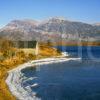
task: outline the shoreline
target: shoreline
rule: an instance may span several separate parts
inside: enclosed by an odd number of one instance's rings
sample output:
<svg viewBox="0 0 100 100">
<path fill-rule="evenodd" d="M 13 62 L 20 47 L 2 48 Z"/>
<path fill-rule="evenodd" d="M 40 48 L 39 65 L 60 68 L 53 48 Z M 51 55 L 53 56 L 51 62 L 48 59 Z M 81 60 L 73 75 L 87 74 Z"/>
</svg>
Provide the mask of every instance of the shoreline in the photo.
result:
<svg viewBox="0 0 100 100">
<path fill-rule="evenodd" d="M 12 94 L 13 95 L 20 100 L 24 100 L 26 97 L 26 100 L 39 100 L 41 99 L 36 97 L 36 93 L 35 93 L 32 91 L 31 90 L 29 87 L 23 87 L 21 83 L 22 83 L 22 80 L 24 80 L 23 76 L 21 72 L 21 70 L 26 68 L 29 67 L 34 67 L 43 65 L 47 64 L 45 65 L 51 64 L 63 62 L 76 60 L 80 60 L 80 58 L 69 58 L 62 57 L 58 58 L 48 58 L 37 60 L 30 61 L 26 63 L 22 64 L 15 68 L 9 71 L 8 72 L 8 77 L 6 79 L 6 84 L 8 85 L 9 89 Z M 34 87 L 36 84 L 33 84 Z"/>
<path fill-rule="evenodd" d="M 21 52 L 19 49 L 11 47 L 12 48 L 8 49 L 12 51 L 13 49 L 14 54 L 18 49 L 19 51 L 20 52 L 16 55 L 8 57 L 8 56 L 7 54 L 7 58 L 2 60 L 0 63 L 0 85 L 1 83 L 0 88 L 0 100 L 16 100 L 16 97 L 13 95 L 12 94 L 9 89 L 9 88 L 6 83 L 5 81 L 8 75 L 8 71 L 12 70 L 12 69 L 16 68 L 21 65 L 24 64 L 29 61 L 39 59 L 50 57 L 54 56 L 57 57 L 61 57 L 61 53 L 57 52 L 57 49 L 52 48 L 48 46 L 42 45 L 44 46 L 40 48 L 40 53 L 41 54 L 37 55 L 37 57 L 33 54 L 34 52 L 30 52 L 30 50 L 26 50 L 27 48 L 24 50 L 29 51 L 24 53 L 24 51 Z M 5 51 L 5 52 L 1 52 L 0 50 L 0 56 L 3 57 L 3 53 L 7 52 L 6 51 L 8 52 L 8 50 Z M 34 51 L 34 47 L 33 50 Z"/>
</svg>

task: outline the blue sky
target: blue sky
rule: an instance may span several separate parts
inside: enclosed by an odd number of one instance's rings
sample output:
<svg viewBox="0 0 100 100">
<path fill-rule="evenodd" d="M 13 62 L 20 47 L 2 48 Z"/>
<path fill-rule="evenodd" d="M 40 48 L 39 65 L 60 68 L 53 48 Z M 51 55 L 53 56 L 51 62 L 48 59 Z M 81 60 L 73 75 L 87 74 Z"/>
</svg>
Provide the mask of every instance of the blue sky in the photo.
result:
<svg viewBox="0 0 100 100">
<path fill-rule="evenodd" d="M 0 27 L 4 26 L 5 25 L 10 21 L 16 19 L 30 19 L 41 20 L 46 19 L 50 17 L 60 16 L 61 17 L 65 17 L 67 19 L 71 20 L 80 21 L 88 23 L 91 23 L 100 22 L 100 0 L 0 0 Z"/>
</svg>

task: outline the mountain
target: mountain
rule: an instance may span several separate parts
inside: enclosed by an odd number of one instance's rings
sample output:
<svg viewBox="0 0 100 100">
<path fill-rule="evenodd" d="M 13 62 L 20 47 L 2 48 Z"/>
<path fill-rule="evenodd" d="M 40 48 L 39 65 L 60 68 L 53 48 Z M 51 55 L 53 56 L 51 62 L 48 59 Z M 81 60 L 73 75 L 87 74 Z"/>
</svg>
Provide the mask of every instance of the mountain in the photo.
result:
<svg viewBox="0 0 100 100">
<path fill-rule="evenodd" d="M 4 27 L 1 29 L 0 30 L 0 37 L 6 37 L 13 40 L 31 40 L 46 41 L 50 40 L 51 41 L 59 41 L 63 40 L 66 41 L 70 41 L 74 40 L 75 41 L 80 39 L 84 41 L 96 41 L 100 40 L 100 26 L 95 24 L 94 26 L 94 24 L 90 24 L 79 22 L 71 21 L 65 19 L 65 18 L 53 17 L 55 18 L 51 18 L 40 22 L 33 20 L 27 20 L 29 19 L 23 20 L 14 20 L 9 23 Z"/>
<path fill-rule="evenodd" d="M 97 26 L 100 26 L 100 23 L 96 23 L 93 25 Z"/>
</svg>

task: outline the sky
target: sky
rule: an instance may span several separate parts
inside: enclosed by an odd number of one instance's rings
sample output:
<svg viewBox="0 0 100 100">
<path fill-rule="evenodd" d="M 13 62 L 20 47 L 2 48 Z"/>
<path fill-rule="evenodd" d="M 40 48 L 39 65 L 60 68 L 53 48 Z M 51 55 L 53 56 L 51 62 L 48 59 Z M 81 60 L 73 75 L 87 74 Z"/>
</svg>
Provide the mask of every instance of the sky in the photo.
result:
<svg viewBox="0 0 100 100">
<path fill-rule="evenodd" d="M 19 19 L 26 19 L 43 20 L 52 17 L 63 17 L 67 19 L 67 20 L 78 21 L 84 22 L 87 23 L 95 23 L 100 22 L 100 0 L 0 0 L 0 28 L 7 24 L 8 23 L 12 20 Z"/>
</svg>

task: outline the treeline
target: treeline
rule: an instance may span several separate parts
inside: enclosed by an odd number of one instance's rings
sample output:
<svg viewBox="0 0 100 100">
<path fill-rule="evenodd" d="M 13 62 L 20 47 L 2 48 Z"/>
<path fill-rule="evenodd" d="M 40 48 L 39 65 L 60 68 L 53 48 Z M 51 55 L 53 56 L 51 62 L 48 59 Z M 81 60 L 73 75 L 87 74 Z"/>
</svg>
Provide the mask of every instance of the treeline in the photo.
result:
<svg viewBox="0 0 100 100">
<path fill-rule="evenodd" d="M 4 61 L 11 59 L 15 59 L 13 60 L 17 59 L 16 60 L 20 59 L 18 60 L 23 59 L 25 62 L 26 60 L 35 59 L 36 57 L 34 53 L 32 53 L 27 54 L 22 50 L 19 49 L 22 48 L 22 49 L 25 48 L 30 48 L 34 49 L 35 45 L 36 45 L 36 41 L 12 41 L 8 39 L 2 38 L 0 38 L 0 63 L 1 61 L 3 65 Z M 9 63 L 11 62 L 10 60 Z"/>
<path fill-rule="evenodd" d="M 6 48 L 9 47 L 24 48 L 35 48 L 36 46 L 36 41 L 12 41 L 6 38 L 0 38 L 0 49 L 4 49 L 5 46 Z"/>
<path fill-rule="evenodd" d="M 21 48 L 35 48 L 36 46 L 36 41 L 13 41 L 14 45 L 14 47 Z"/>
</svg>

